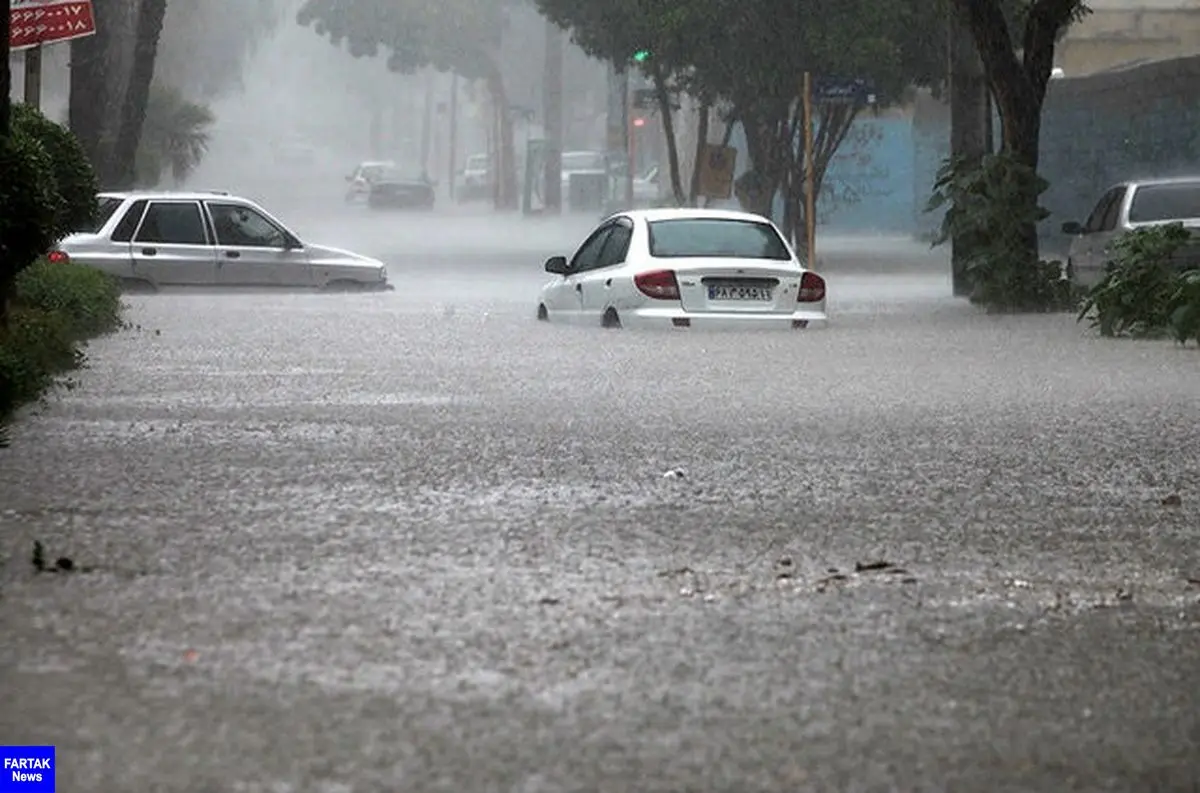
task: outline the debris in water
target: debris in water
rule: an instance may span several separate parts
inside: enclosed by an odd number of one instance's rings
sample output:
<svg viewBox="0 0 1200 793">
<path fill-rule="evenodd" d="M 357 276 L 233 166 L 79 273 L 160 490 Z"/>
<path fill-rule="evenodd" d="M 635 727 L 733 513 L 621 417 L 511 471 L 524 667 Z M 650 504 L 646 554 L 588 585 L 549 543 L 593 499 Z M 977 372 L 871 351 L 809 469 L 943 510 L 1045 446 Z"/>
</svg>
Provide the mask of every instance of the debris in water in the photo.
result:
<svg viewBox="0 0 1200 793">
<path fill-rule="evenodd" d="M 67 557 L 61 557 L 57 559 L 55 564 L 57 569 L 66 572 L 70 572 L 74 570 L 75 566 L 73 560 Z"/>
<path fill-rule="evenodd" d="M 32 554 L 32 564 L 37 572 L 42 572 L 46 570 L 45 552 L 44 547 L 40 541 L 35 541 Z"/>
<path fill-rule="evenodd" d="M 538 601 L 539 605 L 548 606 L 553 606 L 561 604 L 561 599 L 554 597 L 543 597 Z"/>
<path fill-rule="evenodd" d="M 681 469 L 675 468 L 677 469 L 672 469 L 665 472 L 662 477 L 664 479 L 685 479 L 685 472 Z"/>
<path fill-rule="evenodd" d="M 1172 494 L 1162 499 L 1161 504 L 1167 507 L 1177 507 L 1181 506 L 1182 502 L 1180 495 L 1176 493 L 1177 494 Z"/>
<path fill-rule="evenodd" d="M 867 562 L 856 562 L 855 567 L 855 572 L 859 573 L 864 572 L 871 572 L 888 570 L 897 567 L 893 563 L 882 560 Z"/>
</svg>

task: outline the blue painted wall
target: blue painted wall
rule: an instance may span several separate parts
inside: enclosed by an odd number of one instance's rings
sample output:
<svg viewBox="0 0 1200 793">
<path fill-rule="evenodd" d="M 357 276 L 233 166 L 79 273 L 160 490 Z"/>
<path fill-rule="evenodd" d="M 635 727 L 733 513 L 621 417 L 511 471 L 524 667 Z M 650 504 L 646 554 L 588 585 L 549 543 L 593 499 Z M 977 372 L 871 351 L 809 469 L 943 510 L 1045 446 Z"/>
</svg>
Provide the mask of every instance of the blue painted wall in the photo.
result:
<svg viewBox="0 0 1200 793">
<path fill-rule="evenodd" d="M 909 234 L 915 230 L 913 203 L 916 167 L 913 124 L 910 118 L 868 118 L 857 120 L 830 166 L 818 203 L 818 221 L 821 228 L 834 231 L 880 232 Z M 738 175 L 744 173 L 750 166 L 743 132 L 739 125 L 734 131 L 730 144 L 738 149 Z M 778 219 L 782 214 L 782 201 L 777 200 L 775 214 Z"/>
</svg>

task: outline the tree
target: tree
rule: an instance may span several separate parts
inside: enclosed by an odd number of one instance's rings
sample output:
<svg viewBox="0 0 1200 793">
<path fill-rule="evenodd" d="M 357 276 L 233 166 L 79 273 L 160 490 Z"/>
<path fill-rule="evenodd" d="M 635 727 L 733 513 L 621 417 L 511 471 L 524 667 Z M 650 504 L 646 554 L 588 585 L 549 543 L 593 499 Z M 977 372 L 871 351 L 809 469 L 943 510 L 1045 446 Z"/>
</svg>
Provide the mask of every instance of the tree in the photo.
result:
<svg viewBox="0 0 1200 793">
<path fill-rule="evenodd" d="M 284 15 L 284 0 L 203 0 L 203 2 L 171 2 L 166 13 L 155 70 L 156 79 L 179 90 L 182 94 L 209 102 L 230 90 L 240 88 L 245 67 L 259 45 L 275 33 Z"/>
<path fill-rule="evenodd" d="M 382 51 L 387 53 L 387 66 L 391 71 L 409 74 L 426 67 L 455 73 L 466 79 L 484 81 L 491 98 L 499 141 L 498 188 L 496 203 L 499 208 L 515 209 L 519 203 L 516 177 L 512 122 L 505 82 L 499 63 L 500 47 L 512 0 L 356 0 L 349 2 L 334 0 L 306 0 L 296 17 L 299 24 L 312 27 L 336 46 L 344 44 L 353 57 L 377 57 Z"/>
<path fill-rule="evenodd" d="M 991 94 L 998 110 L 1001 124 L 1001 153 L 1016 166 L 1008 171 L 1028 186 L 1018 191 L 1021 207 L 997 207 L 997 211 L 1013 210 L 1027 219 L 1019 228 L 1020 238 L 1007 247 L 1034 261 L 1038 258 L 1036 220 L 1039 216 L 1038 195 L 1043 188 L 1037 176 L 1042 109 L 1053 65 L 1056 43 L 1072 23 L 1090 12 L 1080 0 L 1025 0 L 1014 7 L 1012 0 L 953 0 L 953 8 L 970 31 L 981 58 Z M 1012 32 L 1020 31 L 1020 47 L 1018 51 Z"/>
<path fill-rule="evenodd" d="M 136 158 L 146 116 L 151 84 L 154 77 L 157 52 L 167 7 L 167 0 L 141 0 L 137 16 L 132 67 L 124 101 L 118 132 L 114 145 L 110 175 L 114 189 L 127 189 L 133 187 L 136 180 Z"/>
<path fill-rule="evenodd" d="M 879 3 L 872 0 L 798 0 L 784 4 L 774 0 L 612 0 L 603 4 L 582 0 L 536 0 L 543 13 L 572 32 L 573 39 L 590 54 L 622 64 L 639 48 L 652 51 L 645 67 L 658 88 L 661 104 L 667 87 L 689 92 L 707 106 L 724 105 L 743 128 L 751 167 L 738 183 L 738 198 L 749 210 L 770 215 L 777 195 L 784 195 L 784 229 L 795 239 L 803 233 L 805 164 L 799 154 L 804 124 L 801 79 L 806 70 L 819 78 L 870 78 L 878 103 L 896 100 L 908 86 L 942 78 L 944 43 L 930 47 L 938 15 L 933 3 L 914 0 Z M 863 108 L 863 103 L 817 103 L 813 172 L 815 186 L 819 190 L 829 165 Z M 678 198 L 682 191 L 675 178 L 672 186 Z"/>
<path fill-rule="evenodd" d="M 208 150 L 209 130 L 215 119 L 213 113 L 207 106 L 189 101 L 175 88 L 156 84 L 151 87 L 146 108 L 145 120 L 137 154 L 137 185 L 144 187 L 157 187 L 167 172 L 176 184 L 181 183 L 198 166 Z"/>
<path fill-rule="evenodd" d="M 11 83 L 10 46 L 11 0 L 0 0 L 0 139 L 6 138 L 9 132 L 11 100 Z"/>
<path fill-rule="evenodd" d="M 101 187 L 107 187 L 110 180 L 113 149 L 118 133 L 131 66 L 136 7 L 132 0 L 93 0 L 93 11 L 96 22 L 96 32 L 90 36 L 73 40 L 70 44 L 71 50 L 69 126 L 80 142 L 96 170 Z"/>
</svg>

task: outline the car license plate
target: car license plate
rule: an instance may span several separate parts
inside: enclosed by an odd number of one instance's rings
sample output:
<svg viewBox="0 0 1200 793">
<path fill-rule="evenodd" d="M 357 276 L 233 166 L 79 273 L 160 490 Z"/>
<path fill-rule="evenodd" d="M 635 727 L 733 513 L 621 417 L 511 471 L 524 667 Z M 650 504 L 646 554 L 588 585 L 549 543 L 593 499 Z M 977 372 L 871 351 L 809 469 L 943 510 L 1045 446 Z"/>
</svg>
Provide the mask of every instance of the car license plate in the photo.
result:
<svg viewBox="0 0 1200 793">
<path fill-rule="evenodd" d="M 768 287 L 728 285 L 713 285 L 708 287 L 708 296 L 710 300 L 727 301 L 770 301 L 772 297 L 772 289 Z"/>
</svg>

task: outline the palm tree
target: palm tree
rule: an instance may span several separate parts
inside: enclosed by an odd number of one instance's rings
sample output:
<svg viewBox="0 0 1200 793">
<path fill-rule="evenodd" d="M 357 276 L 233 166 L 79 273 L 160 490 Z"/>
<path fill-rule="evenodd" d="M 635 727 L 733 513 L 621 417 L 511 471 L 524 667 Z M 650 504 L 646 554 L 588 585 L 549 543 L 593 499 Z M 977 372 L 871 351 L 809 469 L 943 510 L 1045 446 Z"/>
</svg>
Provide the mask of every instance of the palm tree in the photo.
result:
<svg viewBox="0 0 1200 793">
<path fill-rule="evenodd" d="M 137 156 L 137 183 L 145 188 L 159 185 L 165 173 L 169 172 L 175 183 L 182 182 L 200 163 L 208 150 L 209 128 L 215 121 L 215 116 L 207 106 L 189 101 L 177 90 L 171 87 L 155 85 L 150 90 L 146 108 L 146 115 Z"/>
</svg>

